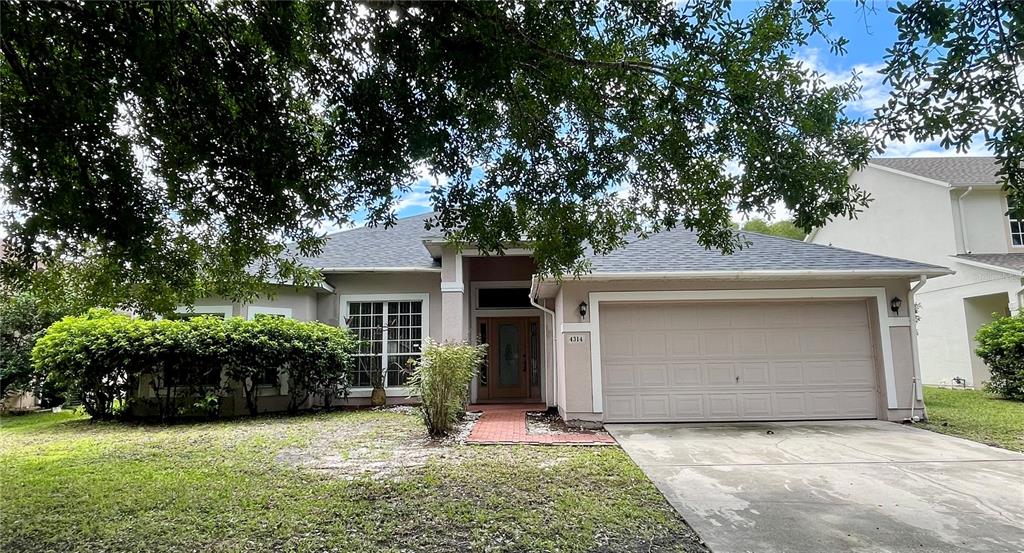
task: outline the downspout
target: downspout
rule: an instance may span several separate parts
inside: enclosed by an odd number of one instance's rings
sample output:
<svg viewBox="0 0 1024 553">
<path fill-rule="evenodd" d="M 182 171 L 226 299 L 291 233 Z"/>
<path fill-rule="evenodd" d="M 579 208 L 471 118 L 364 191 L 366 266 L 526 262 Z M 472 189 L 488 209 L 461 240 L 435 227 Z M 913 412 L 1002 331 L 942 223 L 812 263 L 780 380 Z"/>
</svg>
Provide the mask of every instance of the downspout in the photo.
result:
<svg viewBox="0 0 1024 553">
<path fill-rule="evenodd" d="M 972 192 L 973 186 L 967 188 L 965 192 L 958 197 L 958 213 L 960 221 L 960 229 L 964 253 L 970 253 L 971 251 L 970 247 L 969 247 L 963 210 L 962 201 L 966 196 Z"/>
<path fill-rule="evenodd" d="M 909 312 L 911 339 L 911 350 L 914 368 L 913 389 L 910 420 L 916 422 L 914 414 L 915 404 L 914 398 L 918 401 L 923 401 L 923 395 L 921 371 L 917 339 L 916 319 L 917 317 L 916 308 L 915 295 L 926 283 L 929 278 L 925 275 L 921 275 L 917 284 L 911 288 L 908 294 Z"/>
<path fill-rule="evenodd" d="M 552 380 L 553 384 L 552 397 L 553 403 L 557 408 L 558 402 L 558 395 L 557 348 L 557 341 L 556 316 L 554 312 L 536 301 L 536 287 L 538 282 L 535 276 L 531 278 L 531 284 L 529 296 L 530 304 L 551 317 L 552 349 Z"/>
</svg>

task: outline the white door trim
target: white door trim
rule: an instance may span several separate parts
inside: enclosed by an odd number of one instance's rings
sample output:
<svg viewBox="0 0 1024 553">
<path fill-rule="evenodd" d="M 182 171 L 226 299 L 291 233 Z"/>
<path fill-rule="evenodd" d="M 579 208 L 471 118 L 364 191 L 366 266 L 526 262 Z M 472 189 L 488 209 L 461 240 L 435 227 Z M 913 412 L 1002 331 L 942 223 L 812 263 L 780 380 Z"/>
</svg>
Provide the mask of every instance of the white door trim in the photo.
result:
<svg viewBox="0 0 1024 553">
<path fill-rule="evenodd" d="M 571 332 L 589 331 L 591 336 L 592 401 L 594 413 L 603 413 L 603 401 L 600 328 L 600 303 L 605 302 L 686 301 L 749 300 L 782 299 L 830 299 L 865 298 L 874 299 L 877 306 L 887 405 L 890 410 L 897 407 L 890 326 L 900 326 L 903 320 L 891 321 L 887 311 L 888 304 L 885 287 L 871 288 L 774 289 L 714 290 L 605 292 L 589 292 L 588 299 L 590 310 L 590 320 L 586 323 L 573 323 Z M 564 323 L 562 332 L 570 331 L 565 328 L 568 323 Z"/>
</svg>

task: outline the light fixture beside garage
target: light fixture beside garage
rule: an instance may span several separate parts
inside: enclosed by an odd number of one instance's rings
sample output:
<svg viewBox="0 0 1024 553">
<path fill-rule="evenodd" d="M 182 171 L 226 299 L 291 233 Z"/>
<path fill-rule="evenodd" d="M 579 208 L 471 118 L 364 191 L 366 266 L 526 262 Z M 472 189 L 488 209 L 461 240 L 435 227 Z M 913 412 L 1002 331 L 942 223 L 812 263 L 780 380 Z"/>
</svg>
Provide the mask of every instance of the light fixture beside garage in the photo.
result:
<svg viewBox="0 0 1024 553">
<path fill-rule="evenodd" d="M 890 302 L 890 308 L 892 312 L 897 316 L 900 308 L 902 304 L 902 300 L 898 297 L 894 296 Z"/>
<path fill-rule="evenodd" d="M 579 304 L 578 309 L 579 314 L 581 318 L 585 318 L 588 312 L 588 304 L 584 301 Z"/>
</svg>

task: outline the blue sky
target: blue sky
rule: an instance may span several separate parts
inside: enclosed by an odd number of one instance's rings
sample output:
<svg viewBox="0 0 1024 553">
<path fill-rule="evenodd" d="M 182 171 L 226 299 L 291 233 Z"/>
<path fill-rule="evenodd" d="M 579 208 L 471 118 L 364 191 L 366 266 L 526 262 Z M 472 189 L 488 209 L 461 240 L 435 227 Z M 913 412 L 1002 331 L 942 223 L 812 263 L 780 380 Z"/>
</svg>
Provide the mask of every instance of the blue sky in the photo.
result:
<svg viewBox="0 0 1024 553">
<path fill-rule="evenodd" d="M 842 56 L 833 55 L 824 41 L 817 39 L 808 47 L 796 52 L 796 56 L 824 75 L 826 79 L 837 82 L 848 80 L 853 71 L 859 72 L 862 86 L 862 100 L 848 107 L 850 115 L 867 119 L 875 108 L 887 98 L 888 90 L 878 72 L 884 62 L 885 50 L 896 40 L 895 15 L 889 12 L 888 8 L 896 3 L 883 0 L 867 0 L 867 7 L 860 7 L 852 0 L 834 0 L 828 5 L 836 17 L 830 33 L 845 36 L 849 41 L 846 54 Z M 397 208 L 398 216 L 407 216 L 430 211 L 428 195 L 432 180 L 425 178 L 418 182 L 410 192 L 404 195 Z M 908 142 L 888 145 L 885 156 L 910 156 L 949 155 L 954 152 L 944 152 L 935 141 L 923 143 Z M 733 11 L 737 16 L 742 15 L 758 4 L 753 0 L 734 0 Z M 971 153 L 976 155 L 987 153 L 976 147 Z M 775 215 L 785 216 L 784 209 Z"/>
</svg>

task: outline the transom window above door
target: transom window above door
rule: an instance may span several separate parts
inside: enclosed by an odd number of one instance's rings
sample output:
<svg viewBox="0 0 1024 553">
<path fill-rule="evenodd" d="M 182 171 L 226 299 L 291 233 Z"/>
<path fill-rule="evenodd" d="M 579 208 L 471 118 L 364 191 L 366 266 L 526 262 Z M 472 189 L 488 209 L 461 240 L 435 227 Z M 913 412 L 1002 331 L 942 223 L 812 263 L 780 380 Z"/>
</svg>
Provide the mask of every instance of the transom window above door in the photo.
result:
<svg viewBox="0 0 1024 553">
<path fill-rule="evenodd" d="M 356 355 L 356 363 L 353 387 L 368 387 L 374 385 L 374 375 L 383 371 L 383 385 L 387 387 L 404 386 L 407 382 L 413 366 L 419 361 L 427 331 L 426 316 L 426 299 L 358 299 L 354 298 L 343 302 L 343 319 L 360 343 Z"/>
<path fill-rule="evenodd" d="M 530 286 L 502 286 L 500 287 L 481 287 L 476 290 L 476 309 L 525 309 L 534 308 L 530 301 Z"/>
</svg>

